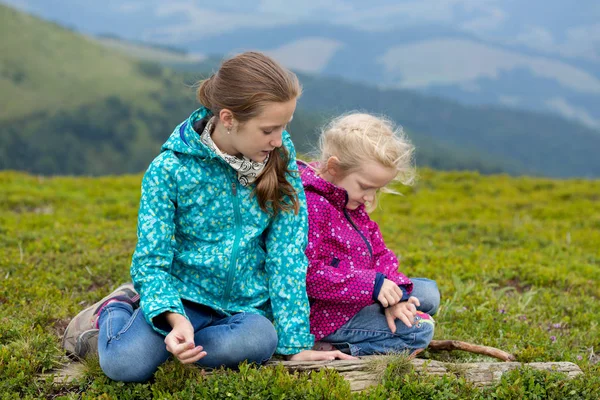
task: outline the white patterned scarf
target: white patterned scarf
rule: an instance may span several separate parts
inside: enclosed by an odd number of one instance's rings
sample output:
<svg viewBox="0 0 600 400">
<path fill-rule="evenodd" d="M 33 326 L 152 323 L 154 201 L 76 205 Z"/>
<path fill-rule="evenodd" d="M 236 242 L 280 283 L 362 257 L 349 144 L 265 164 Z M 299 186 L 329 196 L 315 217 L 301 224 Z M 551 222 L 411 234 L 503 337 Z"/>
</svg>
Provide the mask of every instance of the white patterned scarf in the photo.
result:
<svg viewBox="0 0 600 400">
<path fill-rule="evenodd" d="M 211 136 L 214 126 L 214 121 L 215 117 L 213 116 L 208 122 L 200 136 L 202 142 L 219 156 L 237 172 L 238 181 L 245 187 L 253 183 L 263 171 L 269 159 L 269 155 L 262 164 L 254 161 L 245 156 L 241 158 L 227 154 L 221 151 L 212 140 Z"/>
</svg>

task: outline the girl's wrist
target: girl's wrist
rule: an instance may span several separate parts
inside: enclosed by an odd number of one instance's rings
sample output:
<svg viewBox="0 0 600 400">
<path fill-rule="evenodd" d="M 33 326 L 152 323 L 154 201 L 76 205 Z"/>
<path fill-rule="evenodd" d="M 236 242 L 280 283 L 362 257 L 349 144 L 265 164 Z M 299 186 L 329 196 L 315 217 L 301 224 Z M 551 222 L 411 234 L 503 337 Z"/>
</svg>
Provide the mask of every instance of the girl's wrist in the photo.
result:
<svg viewBox="0 0 600 400">
<path fill-rule="evenodd" d="M 173 312 L 166 312 L 165 314 L 165 318 L 170 326 L 173 328 L 177 325 L 182 323 L 187 322 L 187 318 L 181 314 Z"/>
</svg>

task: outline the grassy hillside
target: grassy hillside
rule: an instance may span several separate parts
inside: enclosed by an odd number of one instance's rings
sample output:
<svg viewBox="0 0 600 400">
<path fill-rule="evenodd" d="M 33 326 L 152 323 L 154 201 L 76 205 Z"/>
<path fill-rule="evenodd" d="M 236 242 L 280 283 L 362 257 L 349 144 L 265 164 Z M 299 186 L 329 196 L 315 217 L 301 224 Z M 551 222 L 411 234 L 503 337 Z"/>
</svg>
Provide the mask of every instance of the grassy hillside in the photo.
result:
<svg viewBox="0 0 600 400">
<path fill-rule="evenodd" d="M 0 110 L 0 121 L 16 118 L 46 110 L 51 112 L 90 103 L 111 95 L 130 101 L 139 101 L 150 93 L 161 88 L 162 82 L 140 73 L 138 63 L 118 52 L 112 51 L 92 40 L 54 24 L 15 10 L 0 4 L 0 86 L 3 107 Z"/>
<path fill-rule="evenodd" d="M 380 223 L 386 241 L 402 260 L 401 270 L 411 277 L 422 276 L 437 280 L 444 298 L 437 318 L 436 339 L 459 339 L 497 347 L 515 353 L 520 361 L 575 361 L 586 375 L 568 382 L 561 375 L 523 370 L 506 376 L 500 384 L 488 389 L 474 388 L 459 377 L 431 378 L 414 375 L 387 376 L 383 384 L 359 396 L 352 396 L 346 383 L 334 372 L 293 376 L 282 370 L 245 368 L 240 373 L 224 372 L 207 378 L 194 368 L 185 368 L 174 362 L 167 363 L 156 375 L 154 382 L 146 384 L 119 384 L 104 378 L 95 361 L 90 361 L 86 377 L 73 385 L 55 385 L 35 377 L 61 364 L 60 337 L 71 317 L 128 278 L 128 269 L 136 238 L 136 216 L 141 175 L 106 178 L 41 177 L 11 172 L 0 172 L 0 391 L 5 398 L 164 398 L 225 398 L 246 398 L 252 394 L 260 398 L 361 398 L 384 399 L 390 398 L 531 399 L 595 399 L 600 388 L 600 366 L 594 353 L 600 351 L 600 247 L 600 181 L 511 178 L 503 175 L 486 177 L 473 173 L 445 173 L 422 170 L 420 182 L 412 189 L 399 188 L 405 196 L 384 196 L 374 218 Z M 425 357 L 458 362 L 489 359 L 459 352 L 429 353 Z"/>
</svg>

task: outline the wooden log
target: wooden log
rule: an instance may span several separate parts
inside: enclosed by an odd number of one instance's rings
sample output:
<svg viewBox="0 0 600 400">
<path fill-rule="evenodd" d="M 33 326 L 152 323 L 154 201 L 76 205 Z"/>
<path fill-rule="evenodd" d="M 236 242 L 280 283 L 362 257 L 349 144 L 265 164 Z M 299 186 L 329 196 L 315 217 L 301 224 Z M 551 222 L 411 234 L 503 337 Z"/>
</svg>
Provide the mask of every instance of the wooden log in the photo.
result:
<svg viewBox="0 0 600 400">
<path fill-rule="evenodd" d="M 451 363 L 422 359 L 406 360 L 407 365 L 413 366 L 417 373 L 435 375 L 449 374 L 462 377 L 478 386 L 484 386 L 496 383 L 505 372 L 522 367 L 565 373 L 567 377 L 572 378 L 583 373 L 576 364 L 569 362 L 542 362 L 530 363 L 508 362 L 458 363 Z M 388 363 L 397 360 L 397 356 L 370 356 L 352 360 L 341 360 L 312 362 L 282 361 L 271 361 L 266 364 L 272 366 L 282 363 L 288 370 L 301 372 L 316 371 L 326 368 L 334 369 L 349 382 L 352 391 L 360 391 L 380 383 Z M 68 383 L 82 376 L 85 368 L 81 363 L 73 362 L 56 371 L 51 372 L 56 383 Z"/>
<path fill-rule="evenodd" d="M 432 340 L 427 349 L 436 350 L 460 350 L 492 357 L 505 361 L 515 361 L 516 357 L 513 355 L 504 351 L 493 347 L 478 345 L 456 340 Z"/>
<path fill-rule="evenodd" d="M 415 359 L 408 361 L 418 373 L 442 376 L 446 374 L 461 376 L 478 386 L 487 386 L 498 382 L 503 374 L 508 371 L 526 366 L 534 369 L 565 373 L 570 379 L 582 373 L 581 369 L 576 364 L 569 362 L 549 362 L 527 363 L 512 362 L 452 363 L 421 359 Z M 339 374 L 349 381 L 352 391 L 359 391 L 371 386 L 379 384 L 386 366 L 385 359 L 392 356 L 369 356 L 354 360 L 342 360 L 311 362 L 282 361 L 281 364 L 291 371 L 314 371 L 326 368 L 331 368 L 337 370 Z M 269 362 L 268 365 L 275 365 L 277 362 Z M 373 366 L 374 362 L 380 366 Z"/>
</svg>

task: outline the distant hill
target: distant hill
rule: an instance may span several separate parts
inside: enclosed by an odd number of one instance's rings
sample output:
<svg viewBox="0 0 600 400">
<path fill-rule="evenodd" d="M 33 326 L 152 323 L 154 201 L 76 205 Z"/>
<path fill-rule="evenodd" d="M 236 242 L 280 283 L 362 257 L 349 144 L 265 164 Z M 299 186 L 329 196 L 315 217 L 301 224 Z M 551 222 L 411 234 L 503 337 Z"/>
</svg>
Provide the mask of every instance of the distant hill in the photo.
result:
<svg viewBox="0 0 600 400">
<path fill-rule="evenodd" d="M 218 60 L 208 59 L 201 64 L 190 64 L 183 53 L 162 48 L 147 49 L 139 44 L 116 44 L 112 37 L 109 50 L 104 37 L 104 45 L 55 24 L 32 17 L 0 5 L 0 23 L 3 40 L 2 72 L 0 97 L 9 107 L 0 112 L 0 169 L 18 169 L 40 174 L 115 174 L 141 171 L 148 165 L 175 126 L 197 106 L 191 84 L 199 78 L 207 75 L 218 64 Z M 486 172 L 504 172 L 523 173 L 522 169 L 477 153 L 466 152 L 459 147 L 410 131 L 410 135 L 418 146 L 418 163 L 442 169 L 468 169 Z M 308 153 L 316 141 L 318 127 L 337 110 L 312 107 L 303 99 L 290 130 L 300 153 Z M 141 61 L 135 57 L 151 60 L 157 58 L 164 63 L 193 65 L 194 72 L 177 72 L 148 61 Z"/>
<path fill-rule="evenodd" d="M 0 168 L 24 170 L 44 174 L 112 174 L 142 171 L 157 153 L 161 144 L 177 123 L 187 116 L 196 105 L 192 92 L 187 85 L 193 83 L 194 78 L 181 73 L 175 73 L 152 62 L 139 61 L 101 45 L 96 41 L 52 23 L 0 5 L 1 62 L 0 75 L 0 97 L 3 106 L 0 110 Z"/>
<path fill-rule="evenodd" d="M 93 40 L 52 23 L 44 21 L 8 7 L 0 5 L 0 95 L 3 104 L 0 110 L 0 121 L 32 115 L 40 111 L 54 111 L 67 109 L 96 101 L 111 96 L 117 96 L 125 101 L 139 101 L 150 93 L 160 89 L 162 85 L 161 81 L 141 71 L 140 63 L 134 62 L 128 57 L 99 45 Z"/>
<path fill-rule="evenodd" d="M 499 106 L 466 106 L 453 101 L 401 89 L 383 89 L 338 78 L 329 78 L 306 74 L 298 74 L 305 90 L 298 107 L 306 112 L 329 116 L 353 110 L 361 110 L 388 115 L 405 128 L 420 150 L 420 163 L 442 169 L 475 169 L 485 172 L 506 172 L 514 174 L 544 175 L 558 177 L 600 177 L 600 158 L 597 154 L 600 148 L 600 132 L 556 115 L 517 110 Z M 185 71 L 214 69 L 219 60 L 208 58 L 195 66 L 191 64 L 171 63 L 171 67 Z M 309 130 L 308 136 L 299 138 L 301 148 L 315 142 L 315 138 Z"/>
<path fill-rule="evenodd" d="M 232 7 L 230 2 L 201 2 L 125 1 L 112 3 L 69 0 L 3 0 L 43 17 L 73 27 L 86 34 L 95 35 L 108 32 L 131 40 L 151 42 L 178 48 L 194 54 L 227 54 L 245 49 L 254 49 L 268 52 L 288 67 L 297 71 L 343 77 L 350 80 L 393 88 L 412 88 L 423 94 L 435 95 L 474 105 L 491 104 L 551 113 L 580 122 L 600 131 L 600 8 L 597 0 L 563 1 L 559 0 L 493 1 L 454 0 L 450 1 L 380 0 L 365 5 L 353 1 L 263 2 L 242 2 Z"/>
</svg>

